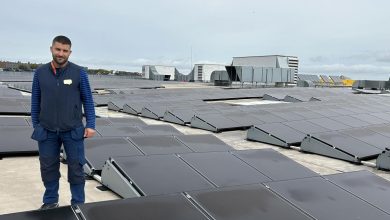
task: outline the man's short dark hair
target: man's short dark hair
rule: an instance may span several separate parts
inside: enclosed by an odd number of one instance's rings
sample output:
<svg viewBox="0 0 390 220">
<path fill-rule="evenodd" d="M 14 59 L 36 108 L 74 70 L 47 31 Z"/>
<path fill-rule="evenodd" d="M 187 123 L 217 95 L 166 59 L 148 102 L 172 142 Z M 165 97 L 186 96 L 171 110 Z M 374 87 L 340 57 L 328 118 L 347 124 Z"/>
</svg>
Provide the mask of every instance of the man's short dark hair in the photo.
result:
<svg viewBox="0 0 390 220">
<path fill-rule="evenodd" d="M 52 44 L 54 44 L 56 42 L 67 45 L 70 45 L 71 47 L 71 41 L 68 37 L 60 35 L 58 36 L 57 36 L 53 39 Z"/>
</svg>

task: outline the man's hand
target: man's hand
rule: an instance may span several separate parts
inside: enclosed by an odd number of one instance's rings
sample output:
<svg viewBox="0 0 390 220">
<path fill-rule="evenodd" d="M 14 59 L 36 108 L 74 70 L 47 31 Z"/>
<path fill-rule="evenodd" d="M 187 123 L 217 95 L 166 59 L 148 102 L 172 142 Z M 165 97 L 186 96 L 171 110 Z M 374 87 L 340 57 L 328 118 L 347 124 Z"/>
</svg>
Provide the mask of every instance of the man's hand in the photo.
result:
<svg viewBox="0 0 390 220">
<path fill-rule="evenodd" d="M 96 132 L 94 129 L 89 128 L 85 128 L 84 137 L 85 138 L 90 138 L 94 136 Z"/>
</svg>

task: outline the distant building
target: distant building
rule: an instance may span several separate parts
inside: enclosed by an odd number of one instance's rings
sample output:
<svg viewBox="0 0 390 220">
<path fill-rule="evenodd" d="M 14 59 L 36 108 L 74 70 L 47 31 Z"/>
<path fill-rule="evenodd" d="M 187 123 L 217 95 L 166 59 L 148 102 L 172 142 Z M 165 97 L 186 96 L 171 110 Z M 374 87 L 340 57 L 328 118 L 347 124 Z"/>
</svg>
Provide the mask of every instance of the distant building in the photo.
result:
<svg viewBox="0 0 390 220">
<path fill-rule="evenodd" d="M 298 69 L 298 64 L 299 62 L 298 57 L 294 56 L 276 55 L 267 55 L 265 56 L 255 56 L 237 57 L 233 57 L 232 66 L 243 66 L 262 67 L 283 68 L 293 68 L 294 70 L 294 82 L 296 83 L 297 79 Z"/>
<path fill-rule="evenodd" d="M 193 80 L 195 81 L 210 82 L 210 80 L 211 76 L 214 71 L 226 71 L 226 65 L 218 64 L 195 64 L 194 66 L 193 73 L 194 71 L 194 76 Z"/>
<path fill-rule="evenodd" d="M 153 65 L 146 65 L 142 66 L 142 73 L 144 77 L 144 78 L 154 80 L 174 80 L 176 68 L 173 66 Z"/>
</svg>

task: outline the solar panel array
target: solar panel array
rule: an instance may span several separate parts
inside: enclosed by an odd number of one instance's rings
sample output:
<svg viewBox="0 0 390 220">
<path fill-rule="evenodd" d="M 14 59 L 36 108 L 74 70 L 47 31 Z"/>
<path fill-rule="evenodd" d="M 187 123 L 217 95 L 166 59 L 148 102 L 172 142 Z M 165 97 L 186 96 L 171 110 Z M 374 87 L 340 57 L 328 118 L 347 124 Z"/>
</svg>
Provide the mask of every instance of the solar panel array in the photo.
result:
<svg viewBox="0 0 390 220">
<path fill-rule="evenodd" d="M 217 89 L 195 90 L 184 91 L 179 93 L 174 90 L 163 92 L 142 92 L 126 101 L 126 97 L 114 97 L 108 102 L 118 110 L 131 114 L 203 129 L 216 132 L 221 132 L 229 130 L 248 129 L 248 139 L 285 147 L 298 146 L 302 143 L 301 149 L 305 151 L 354 162 L 375 158 L 385 149 L 385 142 L 387 136 L 383 131 L 390 121 L 388 108 L 390 103 L 387 97 L 381 96 L 361 96 L 353 94 L 351 90 L 341 89 L 297 89 L 245 89 L 237 91 L 232 90 L 222 91 Z M 289 102 L 275 105 L 245 106 L 233 106 L 222 103 L 207 103 L 202 100 L 210 100 L 260 97 L 270 100 Z M 360 129 L 354 132 L 370 133 L 374 136 L 364 139 L 348 134 L 350 129 Z M 375 125 L 382 125 L 380 131 L 373 130 Z M 353 148 L 345 147 L 354 143 Z M 328 132 L 328 134 L 320 136 L 322 132 Z M 343 142 L 333 140 L 343 139 Z"/>
<path fill-rule="evenodd" d="M 0 220 L 17 219 L 129 219 L 295 219 L 390 219 L 389 201 L 390 183 L 376 175 L 366 171 L 321 176 L 272 149 L 236 151 L 213 135 L 185 135 L 169 125 L 146 125 L 139 119 L 98 118 L 97 123 L 98 137 L 86 140 L 86 155 L 91 174 L 100 174 L 104 185 L 125 198 L 132 197 L 136 198 L 87 204 L 44 211 L 36 211 L 4 215 L 0 215 Z M 106 105 L 110 102 L 118 110 L 159 120 L 171 119 L 175 123 L 216 131 L 249 128 L 248 135 L 259 141 L 287 147 L 301 144 L 302 149 L 316 153 L 356 162 L 376 155 L 385 148 L 390 136 L 388 108 L 390 104 L 384 96 L 355 96 L 348 90 L 254 89 L 249 90 L 191 89 L 187 91 L 177 90 L 166 91 L 146 90 L 123 91 L 121 95 L 109 95 L 97 101 Z M 37 152 L 29 137 L 32 131 L 29 118 L 11 117 L 0 117 L 1 140 L 7 140 L 0 146 L 0 152 L 8 154 Z M 248 106 L 232 106 L 225 104 L 210 104 L 203 100 L 262 97 L 266 94 L 279 100 L 283 97 L 296 101 L 276 105 Z M 312 96 L 321 101 L 310 101 Z"/>
<path fill-rule="evenodd" d="M 344 219 L 348 220 L 359 219 L 389 219 L 390 215 L 389 197 L 390 189 L 390 182 L 368 171 L 360 171 L 320 176 L 273 150 L 266 149 L 262 150 L 253 150 L 206 153 L 189 153 L 174 155 L 137 156 L 129 157 L 116 157 L 117 164 L 125 176 L 143 193 L 141 197 L 130 198 L 112 201 L 89 203 L 71 207 L 67 206 L 45 211 L 37 211 L 0 215 L 0 220 L 69 219 L 97 220 L 102 219 L 175 219 L 277 219 Z"/>
</svg>

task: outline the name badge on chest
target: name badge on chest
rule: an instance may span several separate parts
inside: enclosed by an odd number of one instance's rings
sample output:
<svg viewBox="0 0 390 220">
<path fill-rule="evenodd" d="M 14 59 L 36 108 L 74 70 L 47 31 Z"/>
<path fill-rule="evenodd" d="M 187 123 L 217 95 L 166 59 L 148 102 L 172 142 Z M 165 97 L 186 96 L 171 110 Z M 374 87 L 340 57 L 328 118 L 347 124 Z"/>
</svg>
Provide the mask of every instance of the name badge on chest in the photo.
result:
<svg viewBox="0 0 390 220">
<path fill-rule="evenodd" d="M 72 80 L 70 79 L 66 79 L 63 81 L 64 85 L 71 85 L 72 84 Z"/>
</svg>

